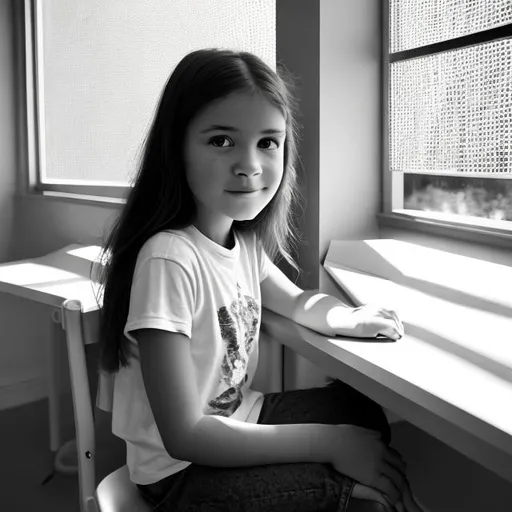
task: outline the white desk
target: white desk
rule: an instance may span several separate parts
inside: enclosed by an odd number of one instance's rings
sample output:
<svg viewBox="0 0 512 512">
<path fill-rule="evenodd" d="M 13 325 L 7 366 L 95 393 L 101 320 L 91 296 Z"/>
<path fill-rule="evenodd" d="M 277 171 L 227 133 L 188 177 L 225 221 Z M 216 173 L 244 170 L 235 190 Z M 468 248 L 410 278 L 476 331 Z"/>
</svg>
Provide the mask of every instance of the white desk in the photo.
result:
<svg viewBox="0 0 512 512">
<path fill-rule="evenodd" d="M 68 299 L 79 299 L 84 307 L 84 312 L 94 310 L 98 308 L 91 279 L 90 279 L 93 262 L 97 260 L 101 249 L 99 246 L 82 246 L 78 244 L 73 244 L 45 256 L 41 257 L 0 264 L 0 292 L 6 293 L 51 306 L 55 329 L 54 337 L 49 346 L 47 373 L 49 408 L 50 442 L 50 449 L 55 452 L 61 447 L 62 443 L 60 432 L 59 383 L 57 363 L 57 343 L 62 337 L 61 304 Z"/>
<path fill-rule="evenodd" d="M 366 341 L 344 338 L 327 338 L 268 311 L 264 312 L 262 329 L 271 336 L 321 367 L 330 375 L 340 378 L 408 421 L 429 433 L 470 458 L 512 482 L 512 295 L 512 268 L 456 257 L 443 260 L 448 273 L 442 275 L 439 265 L 443 256 L 418 247 L 410 247 L 384 240 L 367 246 L 364 241 L 331 244 L 324 266 L 355 302 L 387 303 L 397 309 L 404 324 L 406 335 L 399 341 Z M 478 267 L 485 269 L 485 279 L 478 283 Z M 461 282 L 464 290 L 460 293 L 456 292 Z M 381 278 L 385 273 L 394 280 Z"/>
</svg>

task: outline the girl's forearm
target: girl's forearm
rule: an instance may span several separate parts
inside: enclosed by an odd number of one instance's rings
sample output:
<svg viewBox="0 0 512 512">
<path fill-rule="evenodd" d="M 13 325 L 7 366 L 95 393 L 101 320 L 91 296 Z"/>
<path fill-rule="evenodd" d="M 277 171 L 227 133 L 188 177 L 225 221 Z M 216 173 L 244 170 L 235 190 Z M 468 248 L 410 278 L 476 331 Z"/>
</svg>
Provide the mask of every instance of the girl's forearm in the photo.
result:
<svg viewBox="0 0 512 512">
<path fill-rule="evenodd" d="M 333 336 L 337 334 L 349 333 L 355 326 L 351 315 L 352 309 L 333 296 L 322 293 L 315 290 L 307 290 L 297 297 L 292 319 L 297 323 L 322 334 L 329 336 Z"/>
<path fill-rule="evenodd" d="M 176 458 L 198 464 L 219 467 L 241 467 L 259 465 L 304 462 L 329 463 L 333 439 L 339 434 L 336 425 L 311 424 L 267 425 L 253 424 L 214 415 L 207 415 L 202 417 L 191 431 L 180 452 L 172 455 Z"/>
</svg>

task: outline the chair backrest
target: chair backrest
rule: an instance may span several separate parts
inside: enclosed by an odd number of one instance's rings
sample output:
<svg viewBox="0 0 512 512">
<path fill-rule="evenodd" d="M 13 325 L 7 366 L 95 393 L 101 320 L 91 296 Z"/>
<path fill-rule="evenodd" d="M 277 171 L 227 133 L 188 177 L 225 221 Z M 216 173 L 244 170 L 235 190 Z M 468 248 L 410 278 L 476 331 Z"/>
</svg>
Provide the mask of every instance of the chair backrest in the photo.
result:
<svg viewBox="0 0 512 512">
<path fill-rule="evenodd" d="M 63 324 L 65 330 L 68 353 L 70 378 L 74 412 L 78 465 L 79 490 L 80 508 L 81 512 L 100 512 L 95 497 L 96 483 L 95 460 L 95 435 L 93 398 L 96 394 L 94 389 L 98 380 L 94 374 L 96 370 L 88 371 L 86 352 L 86 346 L 98 341 L 99 336 L 100 310 L 82 313 L 82 304 L 76 300 L 66 300 L 62 306 Z"/>
<path fill-rule="evenodd" d="M 81 303 L 76 300 L 64 301 L 62 308 L 68 353 L 70 378 L 73 398 L 78 465 L 80 512 L 149 512 L 150 508 L 140 495 L 135 485 L 131 482 L 126 465 L 122 465 L 98 482 L 96 477 L 95 426 L 95 403 L 98 408 L 108 412 L 112 411 L 114 383 L 114 377 L 98 371 L 98 350 L 89 350 L 98 347 L 100 328 L 100 310 L 83 312 Z"/>
</svg>

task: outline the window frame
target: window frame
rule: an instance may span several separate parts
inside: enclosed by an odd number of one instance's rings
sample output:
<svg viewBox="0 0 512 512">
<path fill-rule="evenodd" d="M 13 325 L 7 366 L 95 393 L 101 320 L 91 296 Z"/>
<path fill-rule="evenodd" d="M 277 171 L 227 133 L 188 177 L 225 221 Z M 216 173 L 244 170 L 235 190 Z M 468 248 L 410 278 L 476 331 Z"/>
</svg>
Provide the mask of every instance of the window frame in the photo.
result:
<svg viewBox="0 0 512 512">
<path fill-rule="evenodd" d="M 31 195 L 44 195 L 97 201 L 103 199 L 109 203 L 124 200 L 131 186 L 125 182 L 54 179 L 48 179 L 43 182 L 42 177 L 44 173 L 44 160 L 42 156 L 45 140 L 43 103 L 44 95 L 44 78 L 43 69 L 40 64 L 43 58 L 43 46 L 41 30 L 42 24 L 42 0 L 24 0 L 20 5 L 24 28 L 25 82 L 26 106 L 26 154 L 28 175 L 27 192 Z"/>
<path fill-rule="evenodd" d="M 379 227 L 385 227 L 403 229 L 470 241 L 494 246 L 512 248 L 512 221 L 498 221 L 484 218 L 460 216 L 456 214 L 447 214 L 439 212 L 426 212 L 419 210 L 404 209 L 404 174 L 399 172 L 392 172 L 389 168 L 389 102 L 388 104 L 390 55 L 389 48 L 389 30 L 390 0 L 384 0 L 382 4 L 382 140 L 381 154 L 382 158 L 381 180 L 382 186 L 382 200 L 381 213 L 377 214 Z M 451 43 L 440 42 L 429 45 L 446 50 L 451 49 Z M 394 54 L 411 52 L 420 57 L 420 52 L 414 50 L 405 52 L 397 52 Z M 484 42 L 478 35 L 473 44 Z M 462 36 L 456 40 L 467 39 L 468 36 Z"/>
</svg>

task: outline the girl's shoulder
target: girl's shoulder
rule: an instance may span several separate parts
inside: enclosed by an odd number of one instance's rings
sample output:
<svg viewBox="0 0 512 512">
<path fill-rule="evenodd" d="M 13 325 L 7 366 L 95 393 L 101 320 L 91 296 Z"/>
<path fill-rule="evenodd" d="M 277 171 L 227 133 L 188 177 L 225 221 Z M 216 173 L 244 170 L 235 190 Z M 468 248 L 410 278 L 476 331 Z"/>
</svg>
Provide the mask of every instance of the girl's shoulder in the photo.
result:
<svg viewBox="0 0 512 512">
<path fill-rule="evenodd" d="M 195 258 L 197 250 L 188 228 L 178 230 L 167 230 L 159 232 L 149 238 L 140 249 L 138 259 L 140 263 L 151 258 L 161 258 L 171 260 L 176 260 L 180 262 L 184 262 Z"/>
</svg>

